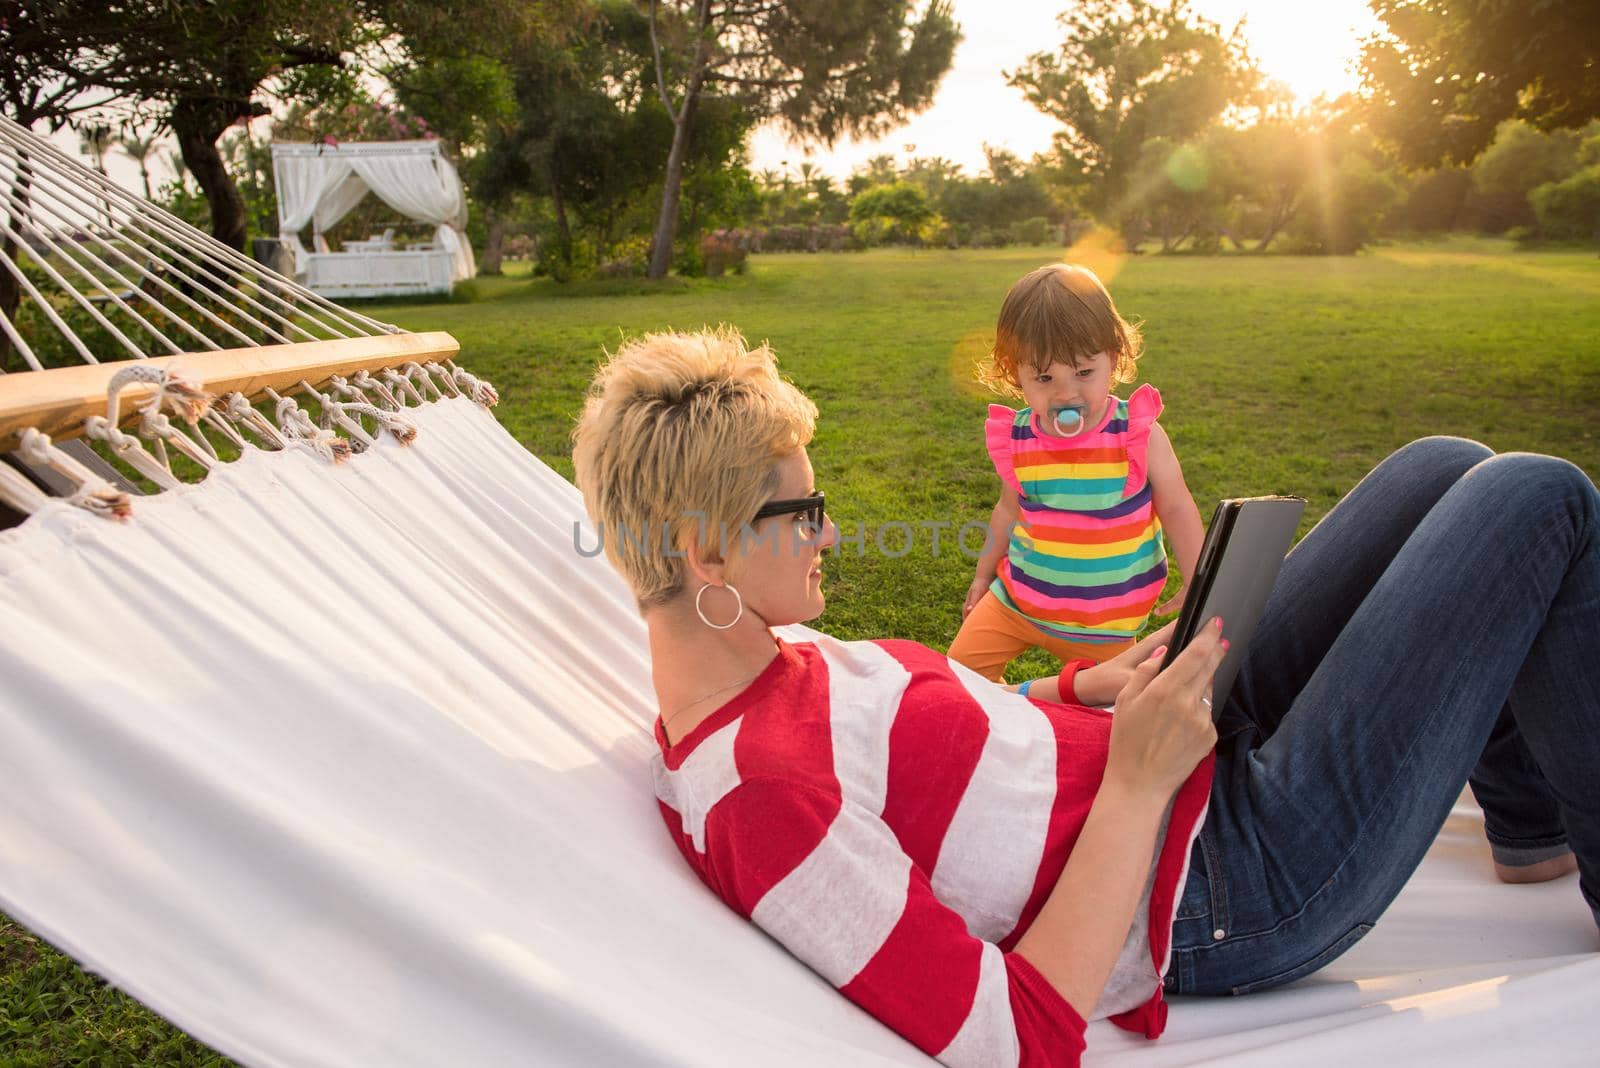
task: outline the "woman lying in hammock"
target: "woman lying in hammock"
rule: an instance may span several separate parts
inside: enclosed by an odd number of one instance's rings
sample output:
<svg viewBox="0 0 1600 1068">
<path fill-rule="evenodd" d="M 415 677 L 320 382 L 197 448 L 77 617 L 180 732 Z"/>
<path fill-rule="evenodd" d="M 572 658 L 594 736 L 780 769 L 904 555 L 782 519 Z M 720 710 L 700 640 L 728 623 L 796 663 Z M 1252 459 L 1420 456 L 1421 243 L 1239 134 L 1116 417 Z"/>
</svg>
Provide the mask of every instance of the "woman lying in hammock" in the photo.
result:
<svg viewBox="0 0 1600 1068">
<path fill-rule="evenodd" d="M 577 480 L 612 562 L 635 591 L 647 626 L 658 702 L 656 790 L 670 834 L 706 885 L 873 1015 L 946 1064 L 1075 1064 L 1088 1020 L 1103 1017 L 1153 1038 L 1164 1029 L 1164 993 L 1239 994 L 1283 984 L 1322 967 L 1361 939 L 1408 880 L 1470 776 L 1501 878 L 1524 882 L 1581 870 L 1580 891 L 1600 922 L 1600 495 L 1577 467 L 1545 456 L 1502 455 L 1463 439 L 1425 438 L 1383 460 L 1303 541 L 1288 559 L 1249 655 L 1214 729 L 1207 687 L 1227 641 L 1217 620 L 1158 677 L 1163 631 L 1113 660 L 1038 682 L 1027 697 L 1007 692 L 915 642 L 783 641 L 770 628 L 815 619 L 823 610 L 821 555 L 836 539 L 807 455 L 817 409 L 776 371 L 772 354 L 727 331 L 630 341 L 598 371 L 574 439 Z"/>
</svg>

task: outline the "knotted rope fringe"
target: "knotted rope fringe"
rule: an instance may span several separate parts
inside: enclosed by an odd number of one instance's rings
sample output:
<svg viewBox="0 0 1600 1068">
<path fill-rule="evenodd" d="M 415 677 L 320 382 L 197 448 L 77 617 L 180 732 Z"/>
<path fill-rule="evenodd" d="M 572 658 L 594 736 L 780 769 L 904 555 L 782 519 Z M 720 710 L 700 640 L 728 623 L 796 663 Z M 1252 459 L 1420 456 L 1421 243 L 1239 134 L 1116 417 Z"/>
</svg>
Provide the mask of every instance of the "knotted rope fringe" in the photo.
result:
<svg viewBox="0 0 1600 1068">
<path fill-rule="evenodd" d="M 290 442 L 281 435 L 277 427 L 250 404 L 249 400 L 241 393 L 236 391 L 226 396 L 226 415 L 235 423 L 251 430 L 262 440 L 280 450 L 289 448 Z"/>
<path fill-rule="evenodd" d="M 486 408 L 491 408 L 498 404 L 498 395 L 496 390 L 486 382 L 451 364 L 451 369 L 454 383 L 463 389 L 472 400 Z"/>
<path fill-rule="evenodd" d="M 427 371 L 417 362 L 413 361 L 404 365 L 403 372 L 408 379 L 414 382 L 420 382 L 422 390 L 426 393 L 431 392 L 434 400 L 443 399 L 444 393 L 432 379 Z"/>
<path fill-rule="evenodd" d="M 134 383 L 154 384 L 157 393 L 140 408 L 159 410 L 169 406 L 186 422 L 194 424 L 208 408 L 213 398 L 210 394 L 188 382 L 178 370 L 171 368 L 162 369 L 145 364 L 133 363 L 114 374 L 107 388 L 107 419 L 114 425 L 120 424 L 119 415 L 120 392 Z"/>
<path fill-rule="evenodd" d="M 381 373 L 381 377 L 386 383 L 395 388 L 397 397 L 402 396 L 410 396 L 419 406 L 427 402 L 407 376 L 391 368 L 386 368 Z"/>
<path fill-rule="evenodd" d="M 351 382 L 355 388 L 363 391 L 370 390 L 392 409 L 397 411 L 405 407 L 385 385 L 374 378 L 365 370 L 361 370 L 351 377 Z"/>
<path fill-rule="evenodd" d="M 237 428 L 247 429 L 266 445 L 279 450 L 300 444 L 336 465 L 353 454 L 352 442 L 327 427 L 319 427 L 294 399 L 266 389 L 275 406 L 276 425 L 253 406 L 241 392 L 229 393 L 221 406 L 213 408 L 214 396 L 189 382 L 176 370 L 133 363 L 114 374 L 107 388 L 107 415 L 89 417 L 84 424 L 85 437 L 107 443 L 114 456 L 165 491 L 184 486 L 173 473 L 166 455 L 167 443 L 208 471 L 224 461 L 199 429 L 202 420 L 242 450 L 252 445 Z M 487 408 L 499 402 L 492 386 L 455 365 L 431 362 L 382 371 L 385 382 L 362 370 L 348 380 L 331 375 L 327 395 L 303 381 L 299 385 L 320 403 L 324 420 L 340 425 L 360 446 L 376 443 L 358 419 L 366 416 L 403 445 L 410 445 L 418 435 L 415 424 L 397 413 L 407 408 L 401 395 L 425 406 L 432 399 L 467 396 Z M 120 519 L 132 514 L 129 497 L 54 446 L 49 436 L 32 427 L 21 434 L 21 448 L 27 461 L 56 470 L 78 487 L 67 501 L 97 514 Z M 15 471 L 0 468 L 0 499 L 29 514 L 51 498 Z M 157 455 L 150 454 L 138 437 L 119 428 L 120 393 L 135 382 L 156 386 L 154 395 L 139 405 L 138 433 L 154 442 Z M 171 408 L 195 431 L 194 439 L 174 425 L 163 409 Z M 381 402 L 369 400 L 368 390 Z"/>
<path fill-rule="evenodd" d="M 280 396 L 270 388 L 267 393 L 276 402 L 275 415 L 279 429 L 291 443 L 301 444 L 311 449 L 330 463 L 341 463 L 350 457 L 352 450 L 350 443 L 333 432 L 316 426 L 307 413 L 302 410 L 294 399 Z"/>
<path fill-rule="evenodd" d="M 27 428 L 20 433 L 20 451 L 25 460 L 34 465 L 51 468 L 73 483 L 77 489 L 65 500 L 70 504 L 106 518 L 121 520 L 128 518 L 132 511 L 129 494 L 117 489 L 62 450 L 54 446 L 51 438 L 35 428 Z"/>
<path fill-rule="evenodd" d="M 123 432 L 105 416 L 90 416 L 84 423 L 84 434 L 92 439 L 105 441 L 116 457 L 164 490 L 178 489 L 183 485 L 167 468 L 147 452 L 138 438 Z"/>
<path fill-rule="evenodd" d="M 443 389 L 452 397 L 458 397 L 462 396 L 449 370 L 436 361 L 431 361 L 423 366 L 430 378 L 443 383 Z"/>
</svg>

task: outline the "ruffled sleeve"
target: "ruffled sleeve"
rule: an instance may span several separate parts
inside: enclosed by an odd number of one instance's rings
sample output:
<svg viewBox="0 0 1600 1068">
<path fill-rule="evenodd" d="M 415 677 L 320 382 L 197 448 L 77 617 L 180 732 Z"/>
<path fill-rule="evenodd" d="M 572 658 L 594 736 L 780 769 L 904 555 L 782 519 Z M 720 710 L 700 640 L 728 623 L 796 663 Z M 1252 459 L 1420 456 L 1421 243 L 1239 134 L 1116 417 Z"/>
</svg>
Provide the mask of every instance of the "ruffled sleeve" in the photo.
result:
<svg viewBox="0 0 1600 1068">
<path fill-rule="evenodd" d="M 990 405 L 985 425 L 986 447 L 1001 481 L 1022 496 L 1022 489 L 1015 473 L 1012 446 L 1012 431 L 1018 413 L 1002 405 Z"/>
<path fill-rule="evenodd" d="M 1160 393 L 1151 385 L 1143 384 L 1128 398 L 1128 429 L 1124 440 L 1129 466 L 1128 474 L 1124 489 L 1124 496 L 1130 496 L 1143 488 L 1147 477 L 1147 449 L 1151 428 L 1164 409 Z"/>
</svg>

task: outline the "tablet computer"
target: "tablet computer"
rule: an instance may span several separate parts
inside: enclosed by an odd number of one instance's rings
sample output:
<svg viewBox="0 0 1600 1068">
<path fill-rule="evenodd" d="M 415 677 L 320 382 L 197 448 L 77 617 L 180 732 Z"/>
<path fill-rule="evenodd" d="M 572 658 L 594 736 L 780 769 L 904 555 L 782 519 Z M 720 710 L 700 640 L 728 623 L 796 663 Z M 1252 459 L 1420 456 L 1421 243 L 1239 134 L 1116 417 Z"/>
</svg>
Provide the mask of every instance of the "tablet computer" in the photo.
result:
<svg viewBox="0 0 1600 1068">
<path fill-rule="evenodd" d="M 1162 665 L 1163 671 L 1209 620 L 1220 615 L 1224 621 L 1224 635 L 1231 645 L 1213 680 L 1212 703 L 1214 717 L 1220 713 L 1297 529 L 1307 501 L 1292 495 L 1221 500 L 1203 542 L 1193 581 L 1189 584 L 1176 628 Z"/>
</svg>

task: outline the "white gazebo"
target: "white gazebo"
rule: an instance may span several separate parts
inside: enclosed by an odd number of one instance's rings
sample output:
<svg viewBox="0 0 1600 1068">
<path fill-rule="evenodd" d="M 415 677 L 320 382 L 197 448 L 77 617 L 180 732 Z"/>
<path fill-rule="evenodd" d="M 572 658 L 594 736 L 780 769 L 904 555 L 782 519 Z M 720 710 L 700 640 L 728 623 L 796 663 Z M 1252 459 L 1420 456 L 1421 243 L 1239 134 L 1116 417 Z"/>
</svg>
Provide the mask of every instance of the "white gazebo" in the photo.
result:
<svg viewBox="0 0 1600 1068">
<path fill-rule="evenodd" d="M 329 297 L 372 297 L 448 292 L 454 282 L 475 275 L 474 256 L 464 231 L 467 219 L 466 197 L 458 174 L 436 140 L 329 144 L 275 143 L 271 146 L 276 187 L 281 240 L 292 258 L 294 278 L 314 291 Z M 370 193 L 406 217 L 435 226 L 433 241 L 396 246 L 390 231 L 330 249 L 323 235 Z M 301 243 L 300 234 L 309 223 L 313 232 L 310 252 Z"/>
</svg>

